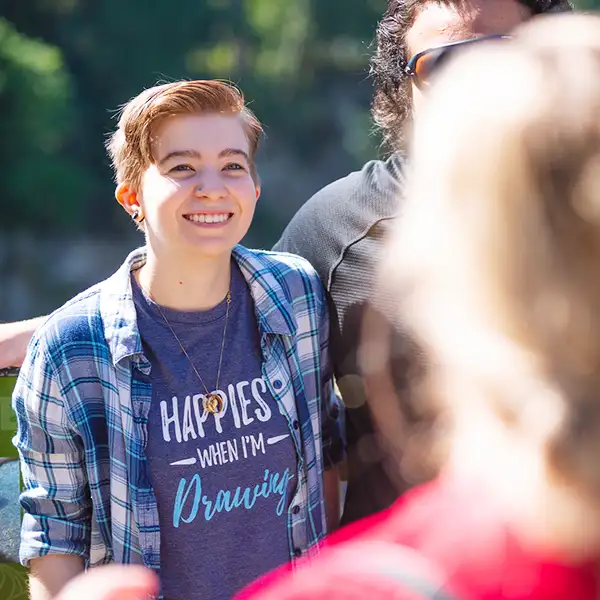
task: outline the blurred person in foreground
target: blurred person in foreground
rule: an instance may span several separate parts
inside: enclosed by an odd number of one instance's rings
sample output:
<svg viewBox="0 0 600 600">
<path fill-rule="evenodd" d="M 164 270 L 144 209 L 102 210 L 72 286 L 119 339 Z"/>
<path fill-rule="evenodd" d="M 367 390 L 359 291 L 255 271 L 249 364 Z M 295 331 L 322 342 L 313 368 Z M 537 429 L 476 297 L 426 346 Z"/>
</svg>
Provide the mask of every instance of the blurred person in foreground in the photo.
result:
<svg viewBox="0 0 600 600">
<path fill-rule="evenodd" d="M 19 560 L 30 568 L 31 600 L 52 599 L 69 580 L 85 569 L 111 562 L 144 565 L 159 573 L 162 594 L 168 598 L 226 600 L 261 574 L 316 550 L 329 529 L 337 525 L 339 501 L 336 466 L 343 452 L 327 350 L 329 330 L 327 303 L 318 275 L 306 260 L 289 254 L 252 250 L 239 245 L 252 221 L 261 188 L 254 160 L 263 129 L 236 87 L 215 80 L 175 82 L 147 89 L 126 104 L 108 146 L 116 178 L 116 199 L 145 234 L 145 245 L 131 253 L 113 276 L 82 293 L 53 313 L 34 335 L 12 396 L 18 427 L 14 442 L 20 454 L 24 489 L 20 499 L 24 512 Z"/>
<path fill-rule="evenodd" d="M 419 342 L 428 358 L 428 370 L 415 394 L 439 413 L 437 444 L 430 447 L 442 467 L 436 479 L 407 493 L 390 509 L 334 533 L 318 561 L 267 577 L 238 596 L 238 600 L 283 600 L 353 598 L 460 598 L 464 600 L 597 600 L 600 590 L 600 277 L 600 17 L 575 15 L 543 18 L 520 29 L 515 40 L 484 45 L 451 63 L 434 86 L 415 126 L 406 201 L 378 272 L 384 289 L 397 297 L 397 318 Z"/>
<path fill-rule="evenodd" d="M 109 565 L 100 567 L 79 575 L 75 577 L 65 585 L 55 600 L 146 600 L 157 595 L 160 589 L 159 579 L 153 571 L 141 566 Z"/>
<path fill-rule="evenodd" d="M 378 26 L 375 52 L 370 66 L 375 88 L 372 112 L 390 154 L 388 160 L 371 160 L 362 169 L 327 186 L 312 197 L 299 211 L 284 232 L 274 249 L 304 256 L 315 267 L 328 293 L 331 316 L 331 359 L 337 383 L 346 407 L 347 467 L 348 485 L 342 523 L 348 523 L 388 507 L 403 491 L 433 474 L 424 461 L 406 446 L 410 431 L 419 429 L 423 411 L 412 400 L 406 383 L 412 371 L 421 367 L 419 354 L 403 336 L 393 336 L 390 350 L 394 360 L 394 387 L 402 401 L 404 434 L 395 440 L 394 451 L 405 451 L 401 470 L 389 456 L 389 451 L 374 428 L 362 370 L 358 360 L 359 337 L 366 307 L 373 301 L 374 276 L 384 240 L 398 213 L 398 196 L 403 193 L 406 157 L 403 131 L 420 109 L 436 70 L 450 56 L 490 36 L 508 34 L 518 25 L 538 14 L 572 9 L 568 0 L 389 0 L 387 10 Z M 26 322 L 0 325 L 0 366 L 21 362 L 30 336 L 43 318 Z M 385 390 L 375 390 L 376 399 L 386 397 Z"/>
</svg>

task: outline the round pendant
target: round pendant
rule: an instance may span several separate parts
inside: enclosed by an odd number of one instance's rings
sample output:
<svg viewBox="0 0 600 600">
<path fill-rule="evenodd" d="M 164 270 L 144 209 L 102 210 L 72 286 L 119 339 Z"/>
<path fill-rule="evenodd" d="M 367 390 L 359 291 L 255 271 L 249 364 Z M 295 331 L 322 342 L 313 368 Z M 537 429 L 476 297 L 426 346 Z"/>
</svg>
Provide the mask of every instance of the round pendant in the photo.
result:
<svg viewBox="0 0 600 600">
<path fill-rule="evenodd" d="M 223 408 L 223 401 L 220 395 L 216 394 L 209 394 L 205 396 L 203 404 L 206 411 L 210 413 L 215 414 L 219 413 Z"/>
</svg>

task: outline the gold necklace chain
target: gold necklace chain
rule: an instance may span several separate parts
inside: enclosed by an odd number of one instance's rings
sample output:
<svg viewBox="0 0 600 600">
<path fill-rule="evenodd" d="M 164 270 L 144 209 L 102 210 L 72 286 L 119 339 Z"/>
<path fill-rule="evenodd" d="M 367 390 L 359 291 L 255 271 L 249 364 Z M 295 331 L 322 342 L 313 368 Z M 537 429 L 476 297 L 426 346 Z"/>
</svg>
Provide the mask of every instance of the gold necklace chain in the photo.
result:
<svg viewBox="0 0 600 600">
<path fill-rule="evenodd" d="M 176 333 L 166 317 L 160 305 L 148 294 L 159 310 L 160 314 L 176 340 L 206 392 L 205 398 L 203 402 L 203 408 L 208 412 L 215 414 L 219 413 L 223 409 L 224 401 L 218 393 L 211 393 L 204 382 L 197 369 Z M 231 293 L 229 289 L 226 298 L 226 313 L 221 345 L 215 390 L 218 390 L 219 385 L 222 361 L 226 335 L 228 320 L 229 310 L 231 302 Z"/>
</svg>

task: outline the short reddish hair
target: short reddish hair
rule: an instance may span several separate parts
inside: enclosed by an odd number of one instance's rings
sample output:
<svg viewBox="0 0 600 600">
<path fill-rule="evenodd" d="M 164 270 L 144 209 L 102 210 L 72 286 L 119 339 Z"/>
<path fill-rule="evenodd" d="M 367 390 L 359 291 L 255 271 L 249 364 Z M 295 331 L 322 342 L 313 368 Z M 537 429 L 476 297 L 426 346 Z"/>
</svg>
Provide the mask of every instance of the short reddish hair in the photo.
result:
<svg viewBox="0 0 600 600">
<path fill-rule="evenodd" d="M 250 168 L 252 177 L 257 180 L 254 158 L 263 132 L 263 127 L 252 111 L 246 107 L 243 93 L 236 87 L 226 82 L 215 80 L 194 80 L 192 81 L 179 81 L 153 87 L 144 91 L 124 105 L 121 112 L 117 129 L 107 142 L 107 148 L 113 167 L 117 184 L 127 182 L 135 189 L 139 188 L 143 172 L 155 159 L 152 154 L 152 136 L 159 123 L 168 116 L 215 112 L 242 116 L 249 143 Z"/>
</svg>

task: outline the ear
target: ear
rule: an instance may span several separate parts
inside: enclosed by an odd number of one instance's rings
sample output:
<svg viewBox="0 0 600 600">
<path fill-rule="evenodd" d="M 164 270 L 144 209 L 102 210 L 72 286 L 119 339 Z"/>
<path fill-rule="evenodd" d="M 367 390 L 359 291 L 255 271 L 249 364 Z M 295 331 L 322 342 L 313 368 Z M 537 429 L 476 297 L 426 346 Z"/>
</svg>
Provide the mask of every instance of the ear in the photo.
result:
<svg viewBox="0 0 600 600">
<path fill-rule="evenodd" d="M 131 216 L 136 212 L 140 215 L 142 210 L 137 194 L 127 183 L 120 183 L 115 190 L 115 196 L 118 203 L 124 208 L 127 213 Z"/>
<path fill-rule="evenodd" d="M 261 186 L 257 184 L 255 188 L 256 198 L 257 202 L 260 197 L 261 193 Z"/>
</svg>

